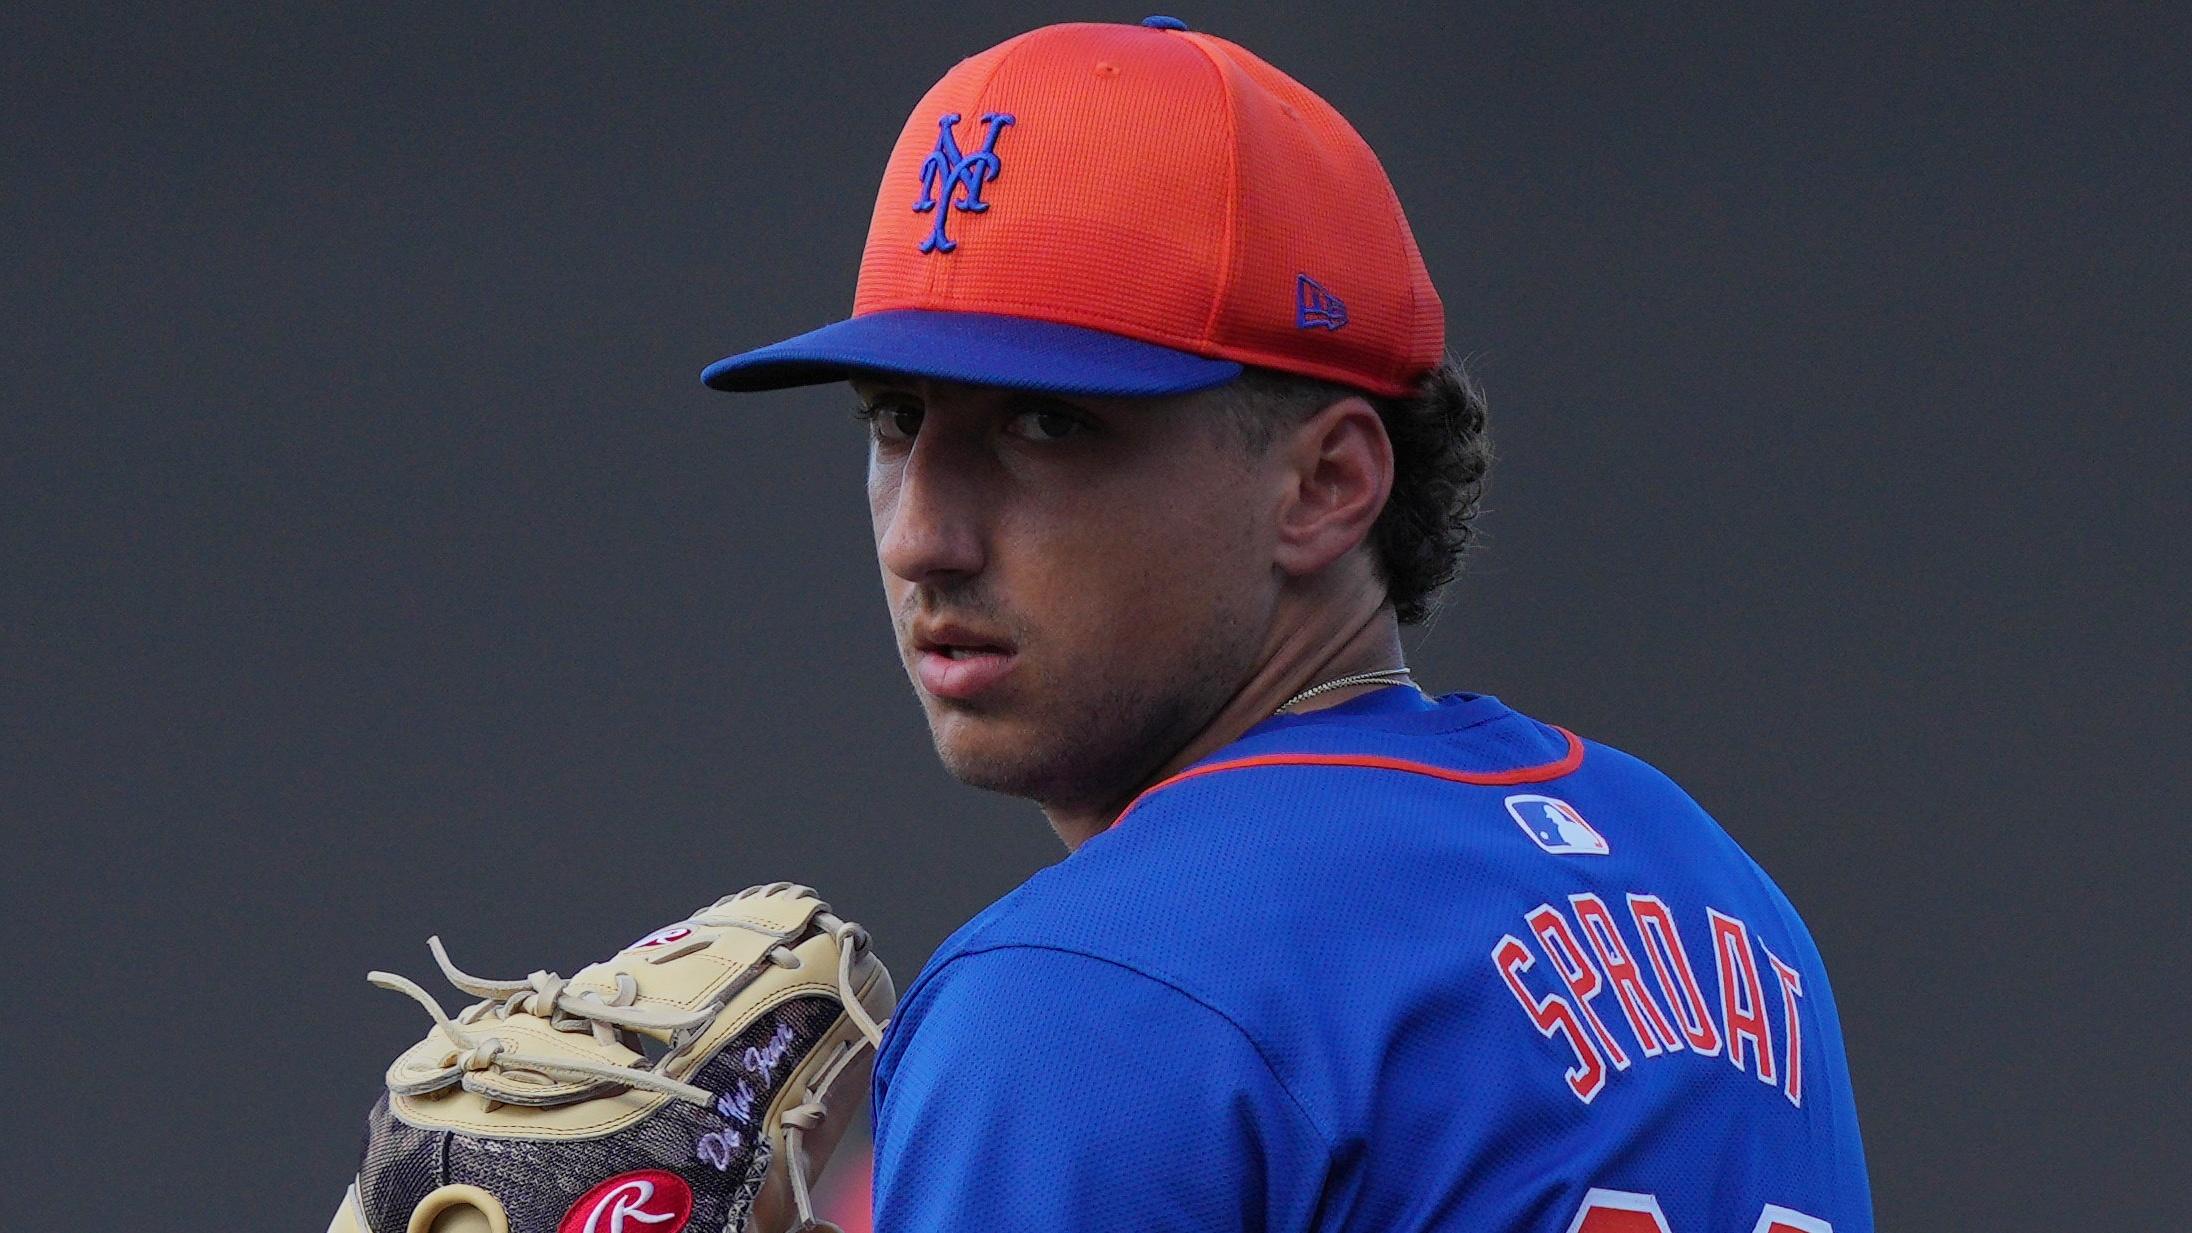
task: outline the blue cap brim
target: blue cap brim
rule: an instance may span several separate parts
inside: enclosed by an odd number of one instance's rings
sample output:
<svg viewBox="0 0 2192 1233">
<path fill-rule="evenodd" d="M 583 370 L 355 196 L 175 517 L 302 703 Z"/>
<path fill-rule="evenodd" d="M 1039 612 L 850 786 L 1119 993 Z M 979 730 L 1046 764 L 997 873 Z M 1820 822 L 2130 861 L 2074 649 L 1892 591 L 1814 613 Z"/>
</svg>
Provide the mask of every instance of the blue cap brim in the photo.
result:
<svg viewBox="0 0 2192 1233">
<path fill-rule="evenodd" d="M 837 381 L 862 372 L 901 374 L 978 385 L 1092 396 L 1154 396 L 1186 393 L 1221 384 L 1240 375 L 1243 366 L 1090 329 L 1003 315 L 912 309 L 865 314 L 711 364 L 702 373 L 706 386 L 725 391 L 757 391 Z"/>
</svg>

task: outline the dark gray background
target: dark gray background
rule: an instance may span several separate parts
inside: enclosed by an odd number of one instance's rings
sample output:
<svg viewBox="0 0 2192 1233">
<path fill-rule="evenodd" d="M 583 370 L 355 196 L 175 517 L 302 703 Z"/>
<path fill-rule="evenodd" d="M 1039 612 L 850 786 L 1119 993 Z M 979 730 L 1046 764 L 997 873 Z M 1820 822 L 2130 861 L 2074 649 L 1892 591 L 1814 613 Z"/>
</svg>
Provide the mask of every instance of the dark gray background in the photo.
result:
<svg viewBox="0 0 2192 1233">
<path fill-rule="evenodd" d="M 908 107 L 953 60 L 1048 19 L 1139 19 L 1143 10 L 965 3 L 869 12 L 811 6 L 656 9 L 21 9 L 0 16 L 4 85 L 5 758 L 8 1228 L 319 1229 L 343 1186 L 380 1069 L 425 1018 L 360 979 L 374 965 L 428 975 L 427 932 L 488 974 L 574 966 L 721 893 L 774 877 L 809 880 L 871 928 L 904 978 L 953 926 L 1062 852 L 1031 805 L 963 790 L 941 773 L 890 645 L 860 488 L 862 444 L 840 388 L 734 401 L 697 385 L 705 361 L 842 315 L 881 163 Z M 1383 154 L 1446 300 L 1452 345 L 1479 357 L 1501 444 L 1480 558 L 1411 653 L 1433 690 L 1476 689 L 1650 758 L 1686 785 L 1773 871 L 1813 926 L 1836 979 L 1884 1229 L 2155 1229 L 2181 1166 L 2186 626 L 2187 51 L 2182 7 L 1758 8 L 1642 13 L 1623 5 L 1194 5 L 1179 14 L 1262 53 L 1335 101 Z"/>
</svg>

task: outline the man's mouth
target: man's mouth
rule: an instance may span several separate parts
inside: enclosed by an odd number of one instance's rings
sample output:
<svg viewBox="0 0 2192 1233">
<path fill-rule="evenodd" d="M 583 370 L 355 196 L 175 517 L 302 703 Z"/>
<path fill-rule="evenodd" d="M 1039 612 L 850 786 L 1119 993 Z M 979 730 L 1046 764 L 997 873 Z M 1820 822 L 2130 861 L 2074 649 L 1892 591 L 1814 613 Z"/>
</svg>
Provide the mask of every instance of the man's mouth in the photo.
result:
<svg viewBox="0 0 2192 1233">
<path fill-rule="evenodd" d="M 968 700 L 995 687 L 1017 663 L 1017 649 L 999 635 L 950 622 L 940 622 L 917 627 L 913 641 L 916 652 L 915 673 L 924 690 L 941 699 Z"/>
</svg>

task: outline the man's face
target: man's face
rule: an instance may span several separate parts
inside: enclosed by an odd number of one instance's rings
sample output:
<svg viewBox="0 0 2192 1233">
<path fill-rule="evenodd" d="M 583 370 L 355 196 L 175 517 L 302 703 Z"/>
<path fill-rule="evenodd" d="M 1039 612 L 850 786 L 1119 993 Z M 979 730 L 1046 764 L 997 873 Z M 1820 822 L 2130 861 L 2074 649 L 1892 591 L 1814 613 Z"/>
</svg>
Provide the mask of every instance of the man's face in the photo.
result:
<svg viewBox="0 0 2192 1233">
<path fill-rule="evenodd" d="M 1258 665 L 1279 584 L 1272 557 L 1280 477 L 1239 442 L 1211 393 L 1163 399 L 1070 398 L 879 376 L 854 380 L 871 432 L 868 491 L 882 577 L 901 652 L 946 769 L 968 784 L 1060 806 L 1098 806 L 1130 790 L 1203 728 Z"/>
</svg>

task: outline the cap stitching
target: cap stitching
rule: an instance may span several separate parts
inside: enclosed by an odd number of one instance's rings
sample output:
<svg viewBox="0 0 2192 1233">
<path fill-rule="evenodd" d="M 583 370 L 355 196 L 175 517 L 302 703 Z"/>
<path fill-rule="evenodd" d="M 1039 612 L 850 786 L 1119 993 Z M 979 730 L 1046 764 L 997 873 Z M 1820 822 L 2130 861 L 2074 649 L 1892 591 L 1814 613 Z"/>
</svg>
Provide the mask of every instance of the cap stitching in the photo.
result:
<svg viewBox="0 0 2192 1233">
<path fill-rule="evenodd" d="M 1205 36 L 1183 31 L 1175 34 L 1196 47 L 1211 64 L 1225 101 L 1223 110 L 1226 129 L 1227 189 L 1224 239 L 1218 266 L 1219 278 L 1213 290 L 1210 308 L 1201 332 L 1201 339 L 1205 345 L 1216 345 L 1216 328 L 1234 283 L 1233 255 L 1237 242 L 1240 203 L 1239 180 L 1239 135 L 1237 121 L 1237 102 L 1232 85 L 1218 56 L 1204 42 Z"/>
</svg>

